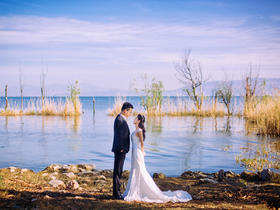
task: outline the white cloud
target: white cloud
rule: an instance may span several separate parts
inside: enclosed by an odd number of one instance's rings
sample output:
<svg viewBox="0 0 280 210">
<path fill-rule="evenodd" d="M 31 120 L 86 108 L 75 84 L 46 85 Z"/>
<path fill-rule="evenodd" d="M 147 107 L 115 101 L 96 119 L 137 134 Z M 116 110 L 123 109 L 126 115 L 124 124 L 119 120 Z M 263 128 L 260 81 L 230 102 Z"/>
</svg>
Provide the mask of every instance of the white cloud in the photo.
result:
<svg viewBox="0 0 280 210">
<path fill-rule="evenodd" d="M 0 48 L 0 77 L 9 77 L 9 71 L 16 72 L 18 61 L 23 61 L 22 65 L 31 72 L 39 71 L 42 58 L 49 64 L 54 73 L 49 75 L 65 75 L 68 82 L 73 74 L 66 74 L 71 68 L 71 72 L 78 71 L 77 75 L 81 75 L 80 80 L 86 80 L 89 76 L 97 84 L 103 85 L 102 79 L 106 78 L 112 86 L 118 84 L 113 82 L 117 74 L 121 75 L 125 72 L 129 72 L 129 76 L 134 77 L 141 72 L 147 72 L 157 76 L 166 83 L 167 89 L 171 89 L 178 86 L 174 73 L 173 64 L 182 54 L 186 48 L 191 48 L 196 59 L 200 61 L 206 74 L 214 74 L 214 79 L 222 79 L 223 75 L 218 72 L 224 70 L 230 73 L 246 71 L 250 63 L 261 64 L 264 76 L 276 75 L 280 76 L 276 70 L 280 65 L 279 57 L 280 53 L 280 47 L 279 28 L 270 26 L 255 27 L 243 26 L 247 17 L 236 20 L 220 20 L 204 23 L 186 23 L 178 22 L 174 24 L 168 23 L 129 23 L 95 22 L 64 18 L 50 18 L 30 16 L 21 16 L 7 17 L 1 16 L 0 21 L 0 45 L 4 46 Z M 128 78 L 124 88 L 128 86 L 130 78 Z M 51 79 L 61 81 L 62 77 Z"/>
<path fill-rule="evenodd" d="M 272 18 L 271 19 L 275 21 L 280 21 L 280 15 L 274 15 L 270 17 Z"/>
</svg>

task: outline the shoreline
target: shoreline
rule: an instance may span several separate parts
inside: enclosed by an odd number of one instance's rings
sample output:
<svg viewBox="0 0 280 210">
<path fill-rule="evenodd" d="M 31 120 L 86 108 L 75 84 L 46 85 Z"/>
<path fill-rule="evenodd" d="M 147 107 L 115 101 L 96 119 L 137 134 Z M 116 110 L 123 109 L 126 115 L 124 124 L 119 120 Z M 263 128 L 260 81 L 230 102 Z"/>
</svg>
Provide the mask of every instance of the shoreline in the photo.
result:
<svg viewBox="0 0 280 210">
<path fill-rule="evenodd" d="M 14 167 L 0 168 L 0 208 L 33 208 L 46 209 L 50 208 L 71 209 L 98 208 L 111 208 L 115 209 L 124 208 L 148 209 L 155 208 L 186 208 L 195 209 L 204 208 L 227 209 L 234 208 L 259 209 L 280 208 L 280 174 L 268 170 L 264 170 L 260 173 L 253 173 L 244 171 L 239 174 L 229 171 L 220 170 L 220 171 L 213 173 L 186 171 L 175 177 L 166 176 L 162 173 L 153 173 L 153 179 L 162 191 L 173 190 L 184 190 L 189 192 L 194 197 L 192 201 L 185 203 L 168 203 L 158 204 L 154 203 L 134 202 L 121 201 L 112 199 L 112 169 L 97 170 L 94 164 L 82 164 L 68 165 L 52 164 L 37 173 L 29 169 L 23 169 Z M 121 191 L 124 191 L 129 174 L 126 169 L 123 173 Z"/>
</svg>

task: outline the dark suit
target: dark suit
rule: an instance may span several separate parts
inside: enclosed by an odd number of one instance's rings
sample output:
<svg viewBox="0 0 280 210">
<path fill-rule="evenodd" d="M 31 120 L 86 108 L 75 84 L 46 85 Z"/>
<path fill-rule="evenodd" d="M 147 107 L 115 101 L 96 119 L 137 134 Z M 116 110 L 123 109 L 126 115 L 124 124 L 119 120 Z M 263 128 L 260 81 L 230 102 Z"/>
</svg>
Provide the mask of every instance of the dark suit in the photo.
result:
<svg viewBox="0 0 280 210">
<path fill-rule="evenodd" d="M 120 182 L 121 175 L 123 170 L 123 166 L 125 158 L 126 153 L 129 151 L 130 145 L 130 133 L 128 125 L 125 119 L 119 114 L 116 118 L 114 122 L 114 137 L 112 151 L 115 155 L 114 156 L 114 161 L 113 182 L 113 197 L 118 198 L 120 198 L 121 195 L 120 190 L 121 183 Z M 123 150 L 123 152 L 120 151 Z"/>
</svg>

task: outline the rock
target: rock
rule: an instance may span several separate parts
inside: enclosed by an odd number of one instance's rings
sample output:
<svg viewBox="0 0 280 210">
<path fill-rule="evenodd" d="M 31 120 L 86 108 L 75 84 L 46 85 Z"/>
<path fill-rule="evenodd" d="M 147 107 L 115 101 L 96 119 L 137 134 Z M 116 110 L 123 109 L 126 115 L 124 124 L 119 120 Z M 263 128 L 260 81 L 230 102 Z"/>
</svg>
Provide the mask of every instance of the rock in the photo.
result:
<svg viewBox="0 0 280 210">
<path fill-rule="evenodd" d="M 17 171 L 18 168 L 12 166 L 7 168 L 11 171 L 9 172 L 13 172 L 12 173 Z"/>
<path fill-rule="evenodd" d="M 98 172 L 92 171 L 82 171 L 84 172 L 80 172 L 76 175 L 83 177 L 91 176 L 95 176 L 98 175 Z"/>
<path fill-rule="evenodd" d="M 48 195 L 46 195 L 42 198 L 49 200 L 47 199 L 51 199 L 53 198 Z"/>
<path fill-rule="evenodd" d="M 164 179 L 166 176 L 162 173 L 154 173 L 153 176 L 153 178 Z"/>
<path fill-rule="evenodd" d="M 54 187 L 61 187 L 65 188 L 65 185 L 63 181 L 55 179 L 54 179 L 50 181 L 49 184 Z"/>
<path fill-rule="evenodd" d="M 52 164 L 50 165 L 44 169 L 44 171 L 57 172 L 63 167 L 61 164 Z"/>
<path fill-rule="evenodd" d="M 247 181 L 259 181 L 259 179 L 260 179 L 258 175 L 254 173 L 244 171 L 244 173 L 243 171 L 240 175 L 241 178 Z"/>
<path fill-rule="evenodd" d="M 65 164 L 65 165 L 62 166 L 59 170 L 59 172 L 64 172 L 65 173 L 69 171 L 70 167 L 70 166 Z"/>
<path fill-rule="evenodd" d="M 202 172 L 198 172 L 197 174 L 197 178 L 207 178 L 209 176 L 207 175 L 206 174 Z"/>
<path fill-rule="evenodd" d="M 67 186 L 68 189 L 72 189 L 75 190 L 79 188 L 80 187 L 77 181 L 76 180 L 72 180 L 68 182 L 66 186 Z"/>
<path fill-rule="evenodd" d="M 224 177 L 224 170 L 220 169 L 222 170 L 219 170 L 218 175 L 218 180 L 219 182 L 223 181 Z"/>
<path fill-rule="evenodd" d="M 78 166 L 76 165 L 70 165 L 68 171 L 75 173 L 78 173 L 79 171 Z"/>
<path fill-rule="evenodd" d="M 233 178 L 237 175 L 235 173 L 231 171 L 226 171 L 228 172 L 224 172 L 226 173 L 224 174 L 226 178 Z"/>
<path fill-rule="evenodd" d="M 87 171 L 91 171 L 95 170 L 96 166 L 93 164 L 84 164 L 85 167 Z"/>
<path fill-rule="evenodd" d="M 34 172 L 32 170 L 25 168 L 23 169 L 21 169 L 21 173 L 32 172 Z"/>
<path fill-rule="evenodd" d="M 48 173 L 42 173 L 42 176 L 45 177 L 49 175 Z"/>
<path fill-rule="evenodd" d="M 191 171 L 186 171 L 181 174 L 181 178 L 195 178 L 194 173 Z"/>
<path fill-rule="evenodd" d="M 111 170 L 105 169 L 107 170 L 103 170 L 99 172 L 99 174 L 104 175 L 106 177 L 112 177 L 113 175 L 113 170 Z"/>
<path fill-rule="evenodd" d="M 76 176 L 73 172 L 69 172 L 67 173 L 62 173 L 65 175 L 70 178 L 75 178 Z"/>
<path fill-rule="evenodd" d="M 272 174 L 270 170 L 268 169 L 263 169 L 260 174 L 260 177 L 262 181 L 270 181 L 271 180 Z"/>
<path fill-rule="evenodd" d="M 58 178 L 56 177 L 58 174 L 58 172 L 56 172 L 49 174 L 50 178 L 51 179 L 53 180 L 56 179 Z"/>
<path fill-rule="evenodd" d="M 93 178 L 96 180 L 106 180 L 106 177 L 103 175 L 99 175 Z"/>
<path fill-rule="evenodd" d="M 199 182 L 201 184 L 209 183 L 213 184 L 217 184 L 218 182 L 212 179 L 206 178 L 202 178 L 204 179 L 200 179 Z"/>
<path fill-rule="evenodd" d="M 81 172 L 84 171 L 92 171 L 97 167 L 93 164 L 78 164 L 77 167 Z"/>
</svg>

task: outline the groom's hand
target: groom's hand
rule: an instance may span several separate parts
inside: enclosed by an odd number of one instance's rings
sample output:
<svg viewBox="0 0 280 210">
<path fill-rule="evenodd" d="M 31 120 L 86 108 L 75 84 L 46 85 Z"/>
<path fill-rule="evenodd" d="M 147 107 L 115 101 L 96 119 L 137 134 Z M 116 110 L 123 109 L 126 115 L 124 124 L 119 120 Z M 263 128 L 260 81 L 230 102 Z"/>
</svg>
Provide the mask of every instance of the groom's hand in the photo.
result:
<svg viewBox="0 0 280 210">
<path fill-rule="evenodd" d="M 121 154 L 124 150 L 122 149 L 120 150 Z"/>
</svg>

